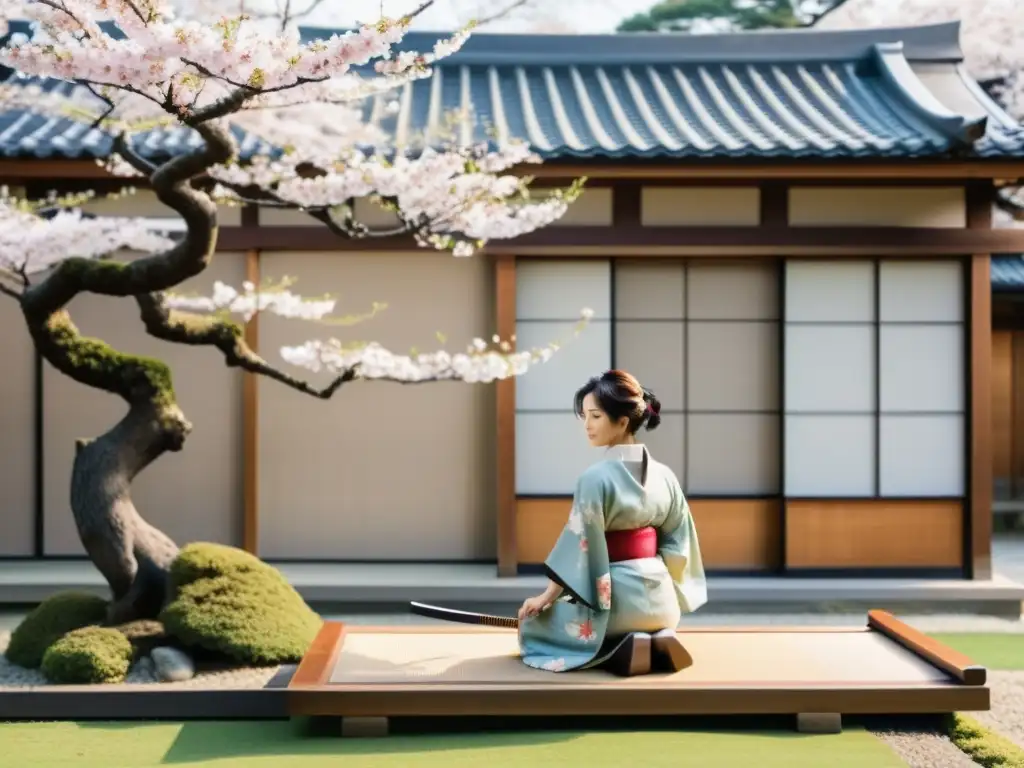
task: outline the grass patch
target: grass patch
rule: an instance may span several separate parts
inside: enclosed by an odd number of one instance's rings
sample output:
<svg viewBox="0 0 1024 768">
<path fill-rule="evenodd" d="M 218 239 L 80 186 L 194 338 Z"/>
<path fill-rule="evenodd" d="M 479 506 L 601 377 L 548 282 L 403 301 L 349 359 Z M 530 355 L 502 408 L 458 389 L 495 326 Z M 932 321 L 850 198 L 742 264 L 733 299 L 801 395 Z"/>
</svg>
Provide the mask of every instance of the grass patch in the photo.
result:
<svg viewBox="0 0 1024 768">
<path fill-rule="evenodd" d="M 961 714 L 957 714 L 952 717 L 949 732 L 951 741 L 962 751 L 972 758 L 974 762 L 986 768 L 1024 768 L 1024 751 L 1014 743 L 982 725 L 972 718 Z"/>
<path fill-rule="evenodd" d="M 150 768 L 163 765 L 191 768 L 214 764 L 219 768 L 475 768 L 561 768 L 580 764 L 592 768 L 620 768 L 640 762 L 647 768 L 706 768 L 713 765 L 771 768 L 900 768 L 905 765 L 887 745 L 861 729 L 846 729 L 842 734 L 816 736 L 785 732 L 618 731 L 609 733 L 535 732 L 392 736 L 385 739 L 350 740 L 331 736 L 312 737 L 302 727 L 302 721 L 261 722 L 125 723 L 30 723 L 0 724 L 0 741 L 11 764 L 36 768 L 106 768 L 125 764 L 125 756 L 130 756 L 132 768 Z"/>
<path fill-rule="evenodd" d="M 936 633 L 931 635 L 935 639 L 970 657 L 977 663 L 991 670 L 1024 671 L 1024 634 L 1008 633 Z"/>
</svg>

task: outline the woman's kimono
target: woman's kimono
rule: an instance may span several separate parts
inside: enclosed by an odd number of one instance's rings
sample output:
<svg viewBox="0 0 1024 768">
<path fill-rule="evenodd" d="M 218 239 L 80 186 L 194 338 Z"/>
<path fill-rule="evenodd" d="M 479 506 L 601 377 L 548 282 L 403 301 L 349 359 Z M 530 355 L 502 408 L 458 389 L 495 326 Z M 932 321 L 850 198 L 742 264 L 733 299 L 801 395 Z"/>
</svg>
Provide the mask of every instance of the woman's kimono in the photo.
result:
<svg viewBox="0 0 1024 768">
<path fill-rule="evenodd" d="M 643 444 L 610 448 L 605 458 L 585 471 L 578 481 L 568 521 L 545 564 L 548 577 L 563 587 L 563 595 L 539 615 L 520 622 L 519 639 L 522 660 L 529 666 L 552 671 L 564 671 L 593 667 L 608 659 L 629 632 L 650 632 L 677 627 L 681 614 L 695 611 L 707 601 L 706 581 L 694 523 L 678 480 L 669 468 L 653 460 Z M 658 557 L 610 563 L 605 531 L 637 529 L 650 526 L 658 531 Z M 647 462 L 646 478 L 641 482 L 641 467 Z"/>
</svg>

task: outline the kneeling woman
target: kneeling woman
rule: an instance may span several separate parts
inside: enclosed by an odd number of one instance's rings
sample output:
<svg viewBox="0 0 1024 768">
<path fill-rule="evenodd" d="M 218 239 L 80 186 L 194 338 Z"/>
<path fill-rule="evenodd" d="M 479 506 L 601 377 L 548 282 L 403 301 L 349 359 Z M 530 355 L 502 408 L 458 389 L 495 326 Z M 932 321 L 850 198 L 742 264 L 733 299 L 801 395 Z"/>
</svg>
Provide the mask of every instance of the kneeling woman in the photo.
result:
<svg viewBox="0 0 1024 768">
<path fill-rule="evenodd" d="M 634 675 L 657 671 L 677 671 L 691 662 L 675 633 L 682 613 L 693 612 L 707 601 L 706 581 L 695 528 L 684 494 L 672 470 L 655 460 L 635 436 L 641 425 L 653 430 L 660 422 L 660 402 L 628 372 L 612 370 L 590 380 L 575 395 L 575 412 L 583 420 L 590 445 L 607 448 L 606 456 L 579 477 L 568 521 L 544 566 L 550 582 L 543 594 L 526 600 L 519 611 L 521 659 L 529 666 L 552 671 L 564 671 L 602 666 L 619 675 Z"/>
</svg>

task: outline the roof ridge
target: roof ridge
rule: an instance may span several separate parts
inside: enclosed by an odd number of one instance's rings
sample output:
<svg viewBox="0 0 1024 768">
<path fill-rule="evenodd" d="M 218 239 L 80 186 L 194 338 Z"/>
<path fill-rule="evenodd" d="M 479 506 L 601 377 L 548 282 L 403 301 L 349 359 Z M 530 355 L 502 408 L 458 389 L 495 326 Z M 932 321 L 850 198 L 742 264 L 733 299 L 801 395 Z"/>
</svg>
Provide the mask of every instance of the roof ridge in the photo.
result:
<svg viewBox="0 0 1024 768">
<path fill-rule="evenodd" d="M 903 42 L 906 59 L 913 61 L 958 62 L 964 59 L 960 43 L 960 21 L 924 25 L 842 30 L 824 30 L 813 28 L 778 29 L 709 34 L 663 33 L 551 34 L 474 32 L 459 51 L 442 61 L 441 66 L 470 64 L 513 65 L 601 63 L 605 64 L 706 63 L 751 63 L 763 61 L 784 62 L 857 60 L 869 55 L 873 46 L 880 43 Z M 451 35 L 451 31 L 411 31 L 395 46 L 398 50 L 431 48 L 435 40 Z M 351 31 L 352 27 L 299 26 L 300 33 L 307 39 L 326 37 Z M 10 30 L 30 34 L 32 23 L 26 20 L 10 20 Z M 109 34 L 119 36 L 115 23 L 107 21 L 100 24 Z"/>
<path fill-rule="evenodd" d="M 960 144 L 972 144 L 986 134 L 988 116 L 970 117 L 957 113 L 943 105 L 924 84 L 913 70 L 904 54 L 903 43 L 893 42 L 873 45 L 872 62 L 877 65 L 884 80 L 890 84 L 904 101 L 927 123 L 944 136 Z"/>
</svg>

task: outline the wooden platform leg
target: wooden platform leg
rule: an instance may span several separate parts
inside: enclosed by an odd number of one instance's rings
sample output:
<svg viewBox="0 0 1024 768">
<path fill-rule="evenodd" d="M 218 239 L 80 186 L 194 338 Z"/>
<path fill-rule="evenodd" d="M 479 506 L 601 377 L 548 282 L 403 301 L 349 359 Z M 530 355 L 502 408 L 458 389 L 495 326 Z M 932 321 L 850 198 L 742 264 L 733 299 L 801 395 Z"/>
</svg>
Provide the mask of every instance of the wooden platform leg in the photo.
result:
<svg viewBox="0 0 1024 768">
<path fill-rule="evenodd" d="M 842 732 L 841 714 L 837 713 L 798 713 L 796 719 L 796 730 L 801 733 L 816 734 L 837 734 Z"/>
<path fill-rule="evenodd" d="M 389 722 L 387 717 L 342 717 L 341 722 L 341 736 L 349 738 L 372 738 L 387 737 L 389 730 Z"/>
</svg>

